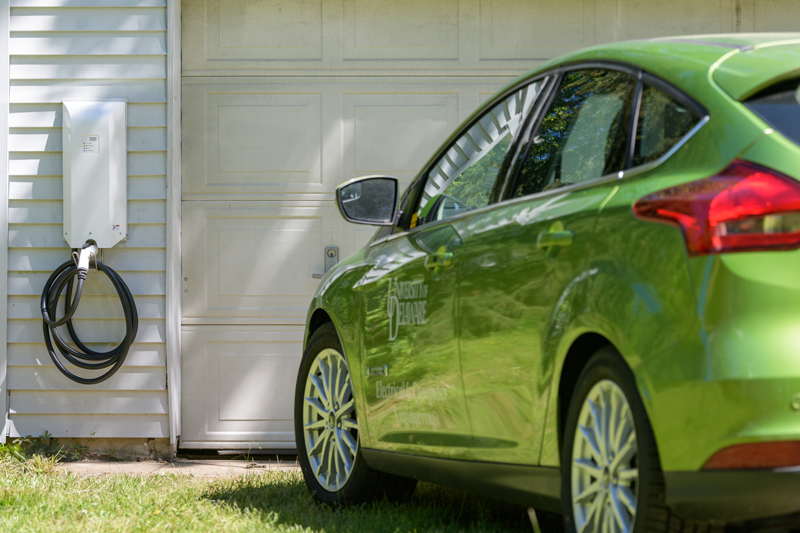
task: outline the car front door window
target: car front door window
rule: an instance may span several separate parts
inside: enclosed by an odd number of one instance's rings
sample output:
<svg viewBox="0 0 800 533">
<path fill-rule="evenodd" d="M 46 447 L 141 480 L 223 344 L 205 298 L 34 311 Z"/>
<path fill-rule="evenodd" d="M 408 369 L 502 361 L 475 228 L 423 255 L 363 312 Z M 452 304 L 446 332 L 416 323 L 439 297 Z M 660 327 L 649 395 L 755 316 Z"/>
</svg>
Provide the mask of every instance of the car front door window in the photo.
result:
<svg viewBox="0 0 800 533">
<path fill-rule="evenodd" d="M 445 153 L 428 173 L 418 208 L 411 221 L 412 227 L 443 219 L 488 205 L 492 191 L 510 146 L 546 80 L 540 80 L 525 87 L 499 102 L 470 127 Z"/>
</svg>

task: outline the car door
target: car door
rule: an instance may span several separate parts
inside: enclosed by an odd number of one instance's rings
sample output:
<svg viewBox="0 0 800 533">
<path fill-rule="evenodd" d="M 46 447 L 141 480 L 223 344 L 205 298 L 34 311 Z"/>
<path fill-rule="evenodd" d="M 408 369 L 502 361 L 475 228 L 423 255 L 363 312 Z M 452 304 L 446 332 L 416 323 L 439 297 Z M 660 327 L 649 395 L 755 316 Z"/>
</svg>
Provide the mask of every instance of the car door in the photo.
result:
<svg viewBox="0 0 800 533">
<path fill-rule="evenodd" d="M 410 211 L 408 228 L 371 245 L 366 256 L 370 269 L 354 287 L 362 293 L 364 325 L 362 329 L 365 360 L 366 415 L 370 441 L 379 449 L 455 458 L 467 458 L 472 434 L 462 386 L 457 324 L 457 300 L 458 266 L 454 259 L 462 242 L 461 227 L 471 212 L 488 204 L 510 145 L 538 91 L 540 84 L 512 93 L 493 106 L 450 145 L 417 184 Z"/>
<path fill-rule="evenodd" d="M 589 260 L 593 233 L 600 206 L 613 193 L 616 174 L 624 168 L 629 122 L 636 85 L 636 72 L 595 66 L 568 70 L 562 74 L 545 110 L 538 119 L 527 149 L 521 153 L 506 185 L 502 202 L 472 221 L 468 232 L 462 232 L 463 243 L 456 258 L 462 267 L 459 300 L 461 355 L 466 404 L 474 435 L 471 459 L 528 464 L 538 464 L 554 363 L 547 345 L 563 325 L 559 321 L 591 273 L 585 270 Z"/>
</svg>

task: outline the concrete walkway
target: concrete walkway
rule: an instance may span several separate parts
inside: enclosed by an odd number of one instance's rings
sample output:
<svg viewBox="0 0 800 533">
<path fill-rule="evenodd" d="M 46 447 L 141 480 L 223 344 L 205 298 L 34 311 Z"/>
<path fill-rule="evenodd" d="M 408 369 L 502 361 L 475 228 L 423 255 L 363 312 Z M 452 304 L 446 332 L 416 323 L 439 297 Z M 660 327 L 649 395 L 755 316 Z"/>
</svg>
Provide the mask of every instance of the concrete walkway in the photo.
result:
<svg viewBox="0 0 800 533">
<path fill-rule="evenodd" d="M 228 477 L 259 473 L 266 471 L 299 471 L 299 465 L 295 462 L 283 462 L 263 460 L 248 461 L 238 460 L 184 460 L 179 459 L 167 462 L 148 461 L 90 462 L 73 462 L 63 463 L 58 466 L 58 470 L 71 472 L 77 475 L 86 476 L 108 474 L 150 475 L 157 474 L 184 474 L 202 477 Z"/>
</svg>

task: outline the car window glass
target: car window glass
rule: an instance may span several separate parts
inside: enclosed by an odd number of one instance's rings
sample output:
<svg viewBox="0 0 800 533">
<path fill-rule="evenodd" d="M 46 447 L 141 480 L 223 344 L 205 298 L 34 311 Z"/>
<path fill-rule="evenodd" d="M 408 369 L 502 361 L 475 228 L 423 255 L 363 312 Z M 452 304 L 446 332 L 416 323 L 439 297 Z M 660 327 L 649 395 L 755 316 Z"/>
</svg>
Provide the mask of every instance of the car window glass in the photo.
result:
<svg viewBox="0 0 800 533">
<path fill-rule="evenodd" d="M 635 80 L 625 73 L 601 69 L 586 69 L 568 72 L 564 77 L 543 119 L 522 166 L 510 197 L 518 197 L 594 179 L 606 174 L 620 170 L 624 167 L 625 139 Z"/>
<path fill-rule="evenodd" d="M 745 103 L 749 108 L 760 116 L 775 129 L 796 143 L 800 144 L 800 80 L 793 79 L 778 84 L 756 95 Z"/>
<path fill-rule="evenodd" d="M 545 81 L 541 80 L 527 86 L 503 100 L 486 113 L 463 135 L 450 147 L 429 173 L 423 189 L 418 209 L 411 221 L 411 227 L 442 219 L 488 205 L 491 193 L 512 140 L 522 126 L 526 115 L 530 110 Z"/>
<path fill-rule="evenodd" d="M 644 84 L 640 106 L 632 165 L 636 166 L 656 160 L 663 155 L 692 129 L 699 120 L 698 116 L 664 92 L 648 84 Z"/>
</svg>

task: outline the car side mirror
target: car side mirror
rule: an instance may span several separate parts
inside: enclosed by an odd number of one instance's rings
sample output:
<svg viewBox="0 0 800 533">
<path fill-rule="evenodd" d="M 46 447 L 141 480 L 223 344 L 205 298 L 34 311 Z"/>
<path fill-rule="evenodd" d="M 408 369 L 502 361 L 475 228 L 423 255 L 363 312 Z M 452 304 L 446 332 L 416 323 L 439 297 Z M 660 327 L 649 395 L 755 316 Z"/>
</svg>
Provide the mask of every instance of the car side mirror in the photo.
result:
<svg viewBox="0 0 800 533">
<path fill-rule="evenodd" d="M 399 183 L 397 178 L 382 176 L 367 176 L 352 180 L 339 186 L 336 191 L 337 204 L 344 218 L 351 222 L 362 224 L 384 226 L 390 226 L 395 224 L 398 212 Z"/>
</svg>

